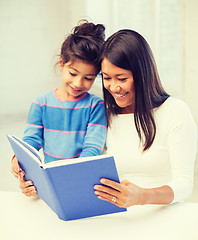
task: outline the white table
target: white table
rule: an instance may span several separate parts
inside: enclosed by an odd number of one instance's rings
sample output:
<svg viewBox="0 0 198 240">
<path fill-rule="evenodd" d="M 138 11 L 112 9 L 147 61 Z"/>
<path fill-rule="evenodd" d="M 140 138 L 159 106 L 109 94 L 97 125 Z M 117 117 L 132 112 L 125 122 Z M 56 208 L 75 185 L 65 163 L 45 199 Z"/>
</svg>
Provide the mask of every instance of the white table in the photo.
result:
<svg viewBox="0 0 198 240">
<path fill-rule="evenodd" d="M 0 240 L 45 240 L 60 240 L 66 239 L 71 240 L 83 239 L 90 240 L 151 240 L 198 240 L 198 203 L 180 203 L 167 206 L 145 205 L 147 206 L 134 206 L 129 208 L 127 212 L 119 213 L 97 217 L 71 221 L 61 221 L 55 214 L 42 200 L 25 197 L 22 193 L 14 192 L 0 192 Z"/>
</svg>

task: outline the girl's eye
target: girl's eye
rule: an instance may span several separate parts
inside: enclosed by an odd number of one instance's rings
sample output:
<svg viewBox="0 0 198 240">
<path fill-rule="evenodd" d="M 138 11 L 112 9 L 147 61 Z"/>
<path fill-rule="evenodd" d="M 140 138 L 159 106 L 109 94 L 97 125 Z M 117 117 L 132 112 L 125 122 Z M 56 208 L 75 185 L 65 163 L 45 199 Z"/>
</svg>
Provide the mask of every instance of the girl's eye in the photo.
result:
<svg viewBox="0 0 198 240">
<path fill-rule="evenodd" d="M 69 72 L 71 76 L 76 76 L 76 74 L 71 72 Z"/>
<path fill-rule="evenodd" d="M 127 78 L 118 78 L 119 81 L 123 81 L 127 80 Z"/>
</svg>

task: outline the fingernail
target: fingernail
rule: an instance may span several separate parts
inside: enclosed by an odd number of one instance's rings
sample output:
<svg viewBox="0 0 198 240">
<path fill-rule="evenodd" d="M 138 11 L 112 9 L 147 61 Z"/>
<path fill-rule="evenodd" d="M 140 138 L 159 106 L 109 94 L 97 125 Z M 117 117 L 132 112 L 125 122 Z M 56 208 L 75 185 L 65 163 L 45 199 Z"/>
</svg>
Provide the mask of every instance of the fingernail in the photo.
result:
<svg viewBox="0 0 198 240">
<path fill-rule="evenodd" d="M 105 183 L 105 180 L 103 179 L 100 180 L 101 183 Z"/>
</svg>

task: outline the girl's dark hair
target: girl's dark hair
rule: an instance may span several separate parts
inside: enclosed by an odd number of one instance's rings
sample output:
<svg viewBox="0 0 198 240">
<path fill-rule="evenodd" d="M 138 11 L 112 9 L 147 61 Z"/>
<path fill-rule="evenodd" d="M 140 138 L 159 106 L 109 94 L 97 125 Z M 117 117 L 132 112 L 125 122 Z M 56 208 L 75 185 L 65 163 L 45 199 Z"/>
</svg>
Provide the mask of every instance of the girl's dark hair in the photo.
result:
<svg viewBox="0 0 198 240">
<path fill-rule="evenodd" d="M 105 36 L 104 32 L 105 28 L 102 24 L 98 24 L 96 25 L 85 20 L 81 20 L 79 24 L 79 25 L 74 28 L 72 33 L 66 38 L 61 47 L 61 52 L 60 57 L 62 58 L 63 64 L 67 63 L 69 61 L 81 60 L 87 63 L 95 65 L 97 70 L 98 74 L 100 70 L 100 59 L 101 49 L 103 45 Z"/>
<path fill-rule="evenodd" d="M 156 64 L 151 50 L 148 44 L 144 38 L 138 33 L 132 30 L 120 30 L 107 39 L 103 47 L 102 60 L 105 56 L 113 65 L 131 71 L 133 76 L 134 82 L 135 93 L 134 114 L 134 119 L 137 132 L 141 142 L 143 143 L 143 151 L 149 149 L 153 142 L 156 134 L 156 126 L 155 121 L 153 115 L 153 109 L 160 106 L 170 95 L 166 93 L 162 86 L 158 73 Z M 112 115 L 116 115 L 121 113 L 122 109 L 116 103 L 113 97 L 103 86 L 104 95 L 104 99 L 108 124 L 110 127 L 111 119 Z"/>
</svg>

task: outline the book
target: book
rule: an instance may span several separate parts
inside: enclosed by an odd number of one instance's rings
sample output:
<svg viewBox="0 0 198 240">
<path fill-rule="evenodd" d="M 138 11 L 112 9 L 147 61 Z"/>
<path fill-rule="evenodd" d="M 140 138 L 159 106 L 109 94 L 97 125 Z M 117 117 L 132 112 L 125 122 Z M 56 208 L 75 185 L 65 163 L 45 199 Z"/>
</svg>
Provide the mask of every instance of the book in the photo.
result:
<svg viewBox="0 0 198 240">
<path fill-rule="evenodd" d="M 109 202 L 98 199 L 94 192 L 94 184 L 100 184 L 100 178 L 106 178 L 114 181 L 119 182 L 119 178 L 113 156 L 103 155 L 91 157 L 86 157 L 61 160 L 45 163 L 39 151 L 38 151 L 30 145 L 15 136 L 7 135 L 8 139 L 19 163 L 21 168 L 25 171 L 25 180 L 32 180 L 37 190 L 37 194 L 57 215 L 62 220 L 72 220 L 109 214 L 126 211 L 126 208 L 121 208 Z"/>
</svg>

